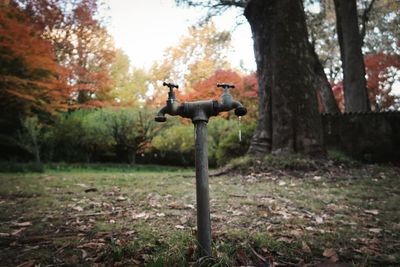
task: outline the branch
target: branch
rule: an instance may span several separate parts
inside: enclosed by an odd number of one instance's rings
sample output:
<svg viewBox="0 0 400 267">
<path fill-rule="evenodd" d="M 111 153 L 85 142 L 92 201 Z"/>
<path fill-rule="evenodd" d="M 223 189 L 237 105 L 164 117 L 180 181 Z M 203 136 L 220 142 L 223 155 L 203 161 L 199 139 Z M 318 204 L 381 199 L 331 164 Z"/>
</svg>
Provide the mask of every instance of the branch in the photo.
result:
<svg viewBox="0 0 400 267">
<path fill-rule="evenodd" d="M 366 24 L 367 24 L 369 20 L 369 16 L 371 11 L 373 7 L 373 5 L 376 0 L 371 0 L 371 1 L 367 7 L 365 9 L 362 15 L 361 20 L 361 29 L 360 33 L 361 37 L 361 43 L 362 47 L 364 43 L 364 39 L 366 34 Z"/>
</svg>

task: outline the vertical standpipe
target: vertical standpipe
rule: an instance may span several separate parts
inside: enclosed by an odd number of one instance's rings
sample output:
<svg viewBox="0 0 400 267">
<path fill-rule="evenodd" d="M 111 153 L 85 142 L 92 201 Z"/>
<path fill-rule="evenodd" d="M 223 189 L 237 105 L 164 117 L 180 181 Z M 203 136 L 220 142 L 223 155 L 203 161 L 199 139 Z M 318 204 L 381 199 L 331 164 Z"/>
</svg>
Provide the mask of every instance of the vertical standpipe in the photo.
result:
<svg viewBox="0 0 400 267">
<path fill-rule="evenodd" d="M 210 219 L 209 196 L 208 167 L 208 158 L 207 135 L 207 121 L 194 121 L 195 133 L 195 154 L 196 176 L 196 188 L 197 210 L 197 235 L 201 256 L 211 256 L 211 223 Z"/>
</svg>

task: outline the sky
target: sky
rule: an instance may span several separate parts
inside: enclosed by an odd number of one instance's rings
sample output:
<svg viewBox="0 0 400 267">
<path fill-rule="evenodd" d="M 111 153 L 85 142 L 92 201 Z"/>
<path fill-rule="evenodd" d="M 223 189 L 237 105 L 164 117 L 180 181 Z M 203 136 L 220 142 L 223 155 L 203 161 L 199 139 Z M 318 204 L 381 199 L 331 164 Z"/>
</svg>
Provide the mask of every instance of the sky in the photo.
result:
<svg viewBox="0 0 400 267">
<path fill-rule="evenodd" d="M 203 13 L 201 10 L 176 7 L 174 0 L 108 0 L 108 4 L 110 8 L 108 12 L 110 22 L 108 28 L 115 41 L 117 47 L 122 49 L 129 56 L 131 63 L 134 67 L 140 67 L 149 68 L 153 62 L 162 58 L 163 52 L 167 47 L 173 46 L 178 44 L 180 37 L 186 35 L 188 27 L 196 23 Z M 222 16 L 215 18 L 216 25 L 219 29 L 231 31 L 233 48 L 229 56 L 233 66 L 239 67 L 242 61 L 243 66 L 249 70 L 256 70 L 253 49 L 253 42 L 249 24 L 243 19 L 244 23 L 239 26 L 235 24 L 237 13 L 232 12 L 228 12 Z"/>
</svg>

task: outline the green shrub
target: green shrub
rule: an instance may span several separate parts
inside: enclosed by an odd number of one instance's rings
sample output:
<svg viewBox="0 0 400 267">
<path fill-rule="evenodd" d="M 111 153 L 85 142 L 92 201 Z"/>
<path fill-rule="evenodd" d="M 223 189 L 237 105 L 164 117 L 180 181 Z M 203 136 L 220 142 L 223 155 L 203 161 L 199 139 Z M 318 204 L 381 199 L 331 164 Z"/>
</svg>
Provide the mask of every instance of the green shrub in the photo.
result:
<svg viewBox="0 0 400 267">
<path fill-rule="evenodd" d="M 245 155 L 249 147 L 251 140 L 253 134 L 255 129 L 255 124 L 245 125 L 241 126 L 241 141 L 239 141 L 239 129 L 230 129 L 226 136 L 222 139 L 218 146 L 216 153 L 216 157 L 218 165 L 222 165 L 225 164 L 232 159 L 238 157 Z"/>
</svg>

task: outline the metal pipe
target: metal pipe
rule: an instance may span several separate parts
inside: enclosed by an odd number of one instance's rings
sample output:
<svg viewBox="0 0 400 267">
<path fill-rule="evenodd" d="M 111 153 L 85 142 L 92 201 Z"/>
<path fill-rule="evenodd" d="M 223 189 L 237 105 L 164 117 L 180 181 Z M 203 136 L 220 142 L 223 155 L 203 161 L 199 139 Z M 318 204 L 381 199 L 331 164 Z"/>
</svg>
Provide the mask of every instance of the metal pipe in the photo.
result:
<svg viewBox="0 0 400 267">
<path fill-rule="evenodd" d="M 197 235 L 201 256 L 211 256 L 211 223 L 210 219 L 209 196 L 208 167 L 208 158 L 207 135 L 207 121 L 194 121 L 195 131 L 195 154 L 196 176 L 196 189 L 197 211 Z"/>
<path fill-rule="evenodd" d="M 221 98 L 221 103 L 215 100 L 206 100 L 187 102 L 179 104 L 176 100 L 173 88 L 178 88 L 177 84 L 167 83 L 164 82 L 163 85 L 168 86 L 170 90 L 166 104 L 156 115 L 155 120 L 159 122 L 166 122 L 166 114 L 173 116 L 179 116 L 192 119 L 195 127 L 195 154 L 196 176 L 196 191 L 197 213 L 197 234 L 200 256 L 211 256 L 211 228 L 209 198 L 208 167 L 207 129 L 207 125 L 208 121 L 211 116 L 217 116 L 220 112 L 234 109 L 237 116 L 244 116 L 247 112 L 246 108 L 239 102 L 233 99 L 232 95 L 228 91 L 235 86 L 228 84 L 218 84 L 217 87 L 222 87 L 224 92 Z"/>
</svg>

